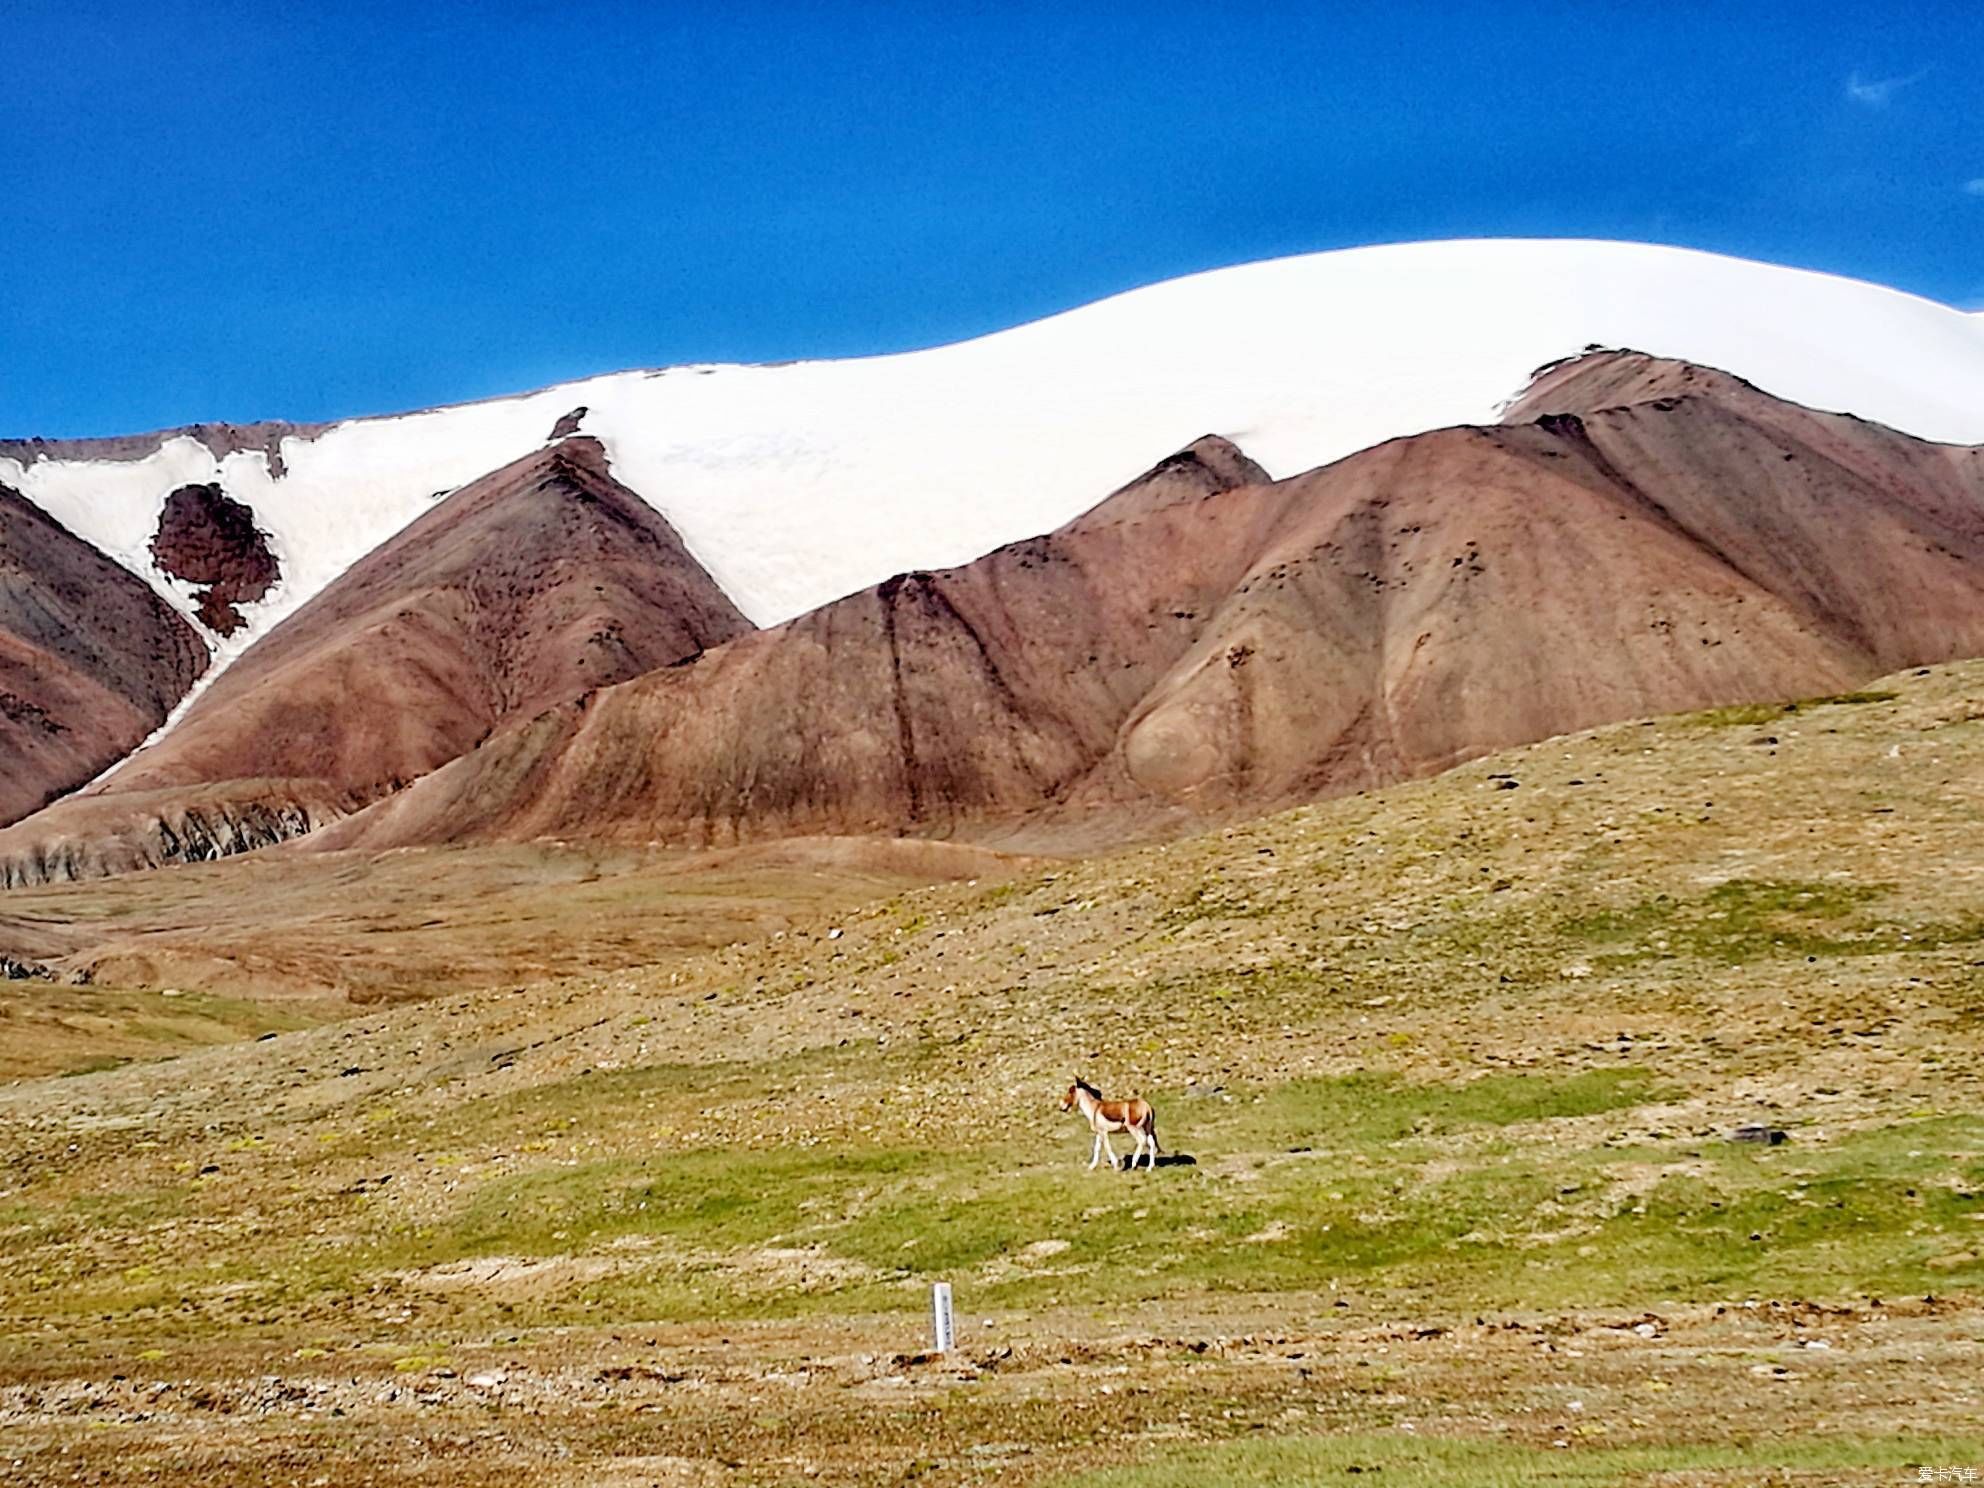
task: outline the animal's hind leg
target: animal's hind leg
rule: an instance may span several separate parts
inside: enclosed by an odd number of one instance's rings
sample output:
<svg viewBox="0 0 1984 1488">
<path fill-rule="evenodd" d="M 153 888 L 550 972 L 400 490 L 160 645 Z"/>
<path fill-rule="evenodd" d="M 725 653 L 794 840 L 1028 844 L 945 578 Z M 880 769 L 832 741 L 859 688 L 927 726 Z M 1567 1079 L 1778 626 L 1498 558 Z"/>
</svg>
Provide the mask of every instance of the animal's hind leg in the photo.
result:
<svg viewBox="0 0 1984 1488">
<path fill-rule="evenodd" d="M 1146 1124 L 1143 1134 L 1145 1138 L 1147 1157 L 1147 1167 L 1154 1168 L 1155 1160 L 1159 1150 L 1159 1144 L 1155 1134 L 1154 1119 Z"/>
</svg>

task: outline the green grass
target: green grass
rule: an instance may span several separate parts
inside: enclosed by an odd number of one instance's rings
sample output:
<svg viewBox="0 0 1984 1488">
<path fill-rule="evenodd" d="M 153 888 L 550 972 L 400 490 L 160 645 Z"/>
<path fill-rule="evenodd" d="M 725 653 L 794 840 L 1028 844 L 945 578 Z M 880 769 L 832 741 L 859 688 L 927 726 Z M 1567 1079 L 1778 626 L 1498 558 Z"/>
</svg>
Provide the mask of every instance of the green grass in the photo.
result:
<svg viewBox="0 0 1984 1488">
<path fill-rule="evenodd" d="M 0 1082 L 25 1073 L 81 1076 L 181 1054 L 199 1048 L 310 1026 L 317 1019 L 295 1009 L 192 990 L 168 999 L 152 993 L 65 984 L 0 982 Z"/>
<path fill-rule="evenodd" d="M 1734 967 L 1768 958 L 1866 956 L 1930 950 L 1984 940 L 1984 915 L 1943 923 L 1899 923 L 1884 914 L 1893 885 L 1801 880 L 1760 880 L 1739 878 L 1720 883 L 1698 897 L 1656 894 L 1624 908 L 1590 911 L 1567 918 L 1560 927 L 1565 935 L 1601 951 L 1607 966 L 1622 966 L 1645 960 L 1693 957 Z"/>
<path fill-rule="evenodd" d="M 1295 1165 L 1268 1184 L 1232 1184 L 1186 1167 L 1133 1178 L 1099 1178 L 1080 1167 L 1080 1129 L 1071 1122 L 1059 1130 L 1069 1161 L 1017 1170 L 1008 1155 L 969 1146 L 875 1146 L 827 1151 L 785 1149 L 703 1150 L 550 1169 L 485 1187 L 447 1235 L 454 1254 L 572 1252 L 630 1237 L 664 1238 L 711 1252 L 772 1243 L 815 1244 L 886 1274 L 940 1275 L 987 1265 L 1043 1239 L 1068 1238 L 1065 1264 L 1123 1265 L 1147 1273 L 1171 1252 L 1191 1260 L 1268 1225 L 1343 1206 L 1320 1197 L 1327 1183 Z M 1641 1071 L 1598 1071 L 1566 1076 L 1499 1075 L 1456 1086 L 1372 1075 L 1300 1081 L 1240 1093 L 1234 1104 L 1193 1102 L 1181 1092 L 1161 1092 L 1160 1107 L 1176 1113 L 1185 1134 L 1165 1139 L 1285 1161 L 1291 1147 L 1349 1158 L 1388 1154 L 1398 1144 L 1474 1128 L 1490 1128 L 1629 1108 L 1661 1093 Z M 1112 1200 L 1125 1219 L 1139 1202 L 1137 1183 L 1190 1187 L 1188 1208 L 1154 1225 L 1068 1225 L 1069 1215 Z M 1377 1255 L 1394 1227 L 1345 1220 L 1318 1249 L 1350 1256 Z M 1339 1184 L 1372 1187 L 1342 1163 L 1326 1164 Z M 1224 1266 L 1235 1274 L 1256 1268 L 1244 1253 Z M 1197 1241 L 1182 1231 L 1209 1225 L 1215 1232 Z M 1027 1291 L 1022 1278 L 1002 1285 Z"/>
<path fill-rule="evenodd" d="M 238 1174 L 268 1159 L 252 1136 L 229 1143 L 216 1178 L 0 1212 L 0 1248 L 12 1256 L 15 1298 L 30 1276 L 38 1314 L 130 1319 L 192 1299 L 232 1320 L 286 1307 L 316 1314 L 348 1294 L 482 1257 L 566 1258 L 518 1294 L 450 1293 L 454 1316 L 559 1326 L 593 1317 L 680 1319 L 910 1310 L 938 1278 L 985 1307 L 1130 1302 L 1216 1293 L 1437 1290 L 1446 1306 L 1589 1307 L 1802 1290 L 1815 1295 L 1984 1285 L 1974 1245 L 1984 1174 L 1984 1118 L 1967 1112 L 1891 1123 L 1823 1141 L 1800 1128 L 1787 1146 L 1763 1150 L 1712 1137 L 1620 1140 L 1679 1091 L 1643 1068 L 1604 1069 L 1432 1081 L 1379 1072 L 1154 1094 L 1166 1151 L 1199 1160 L 1135 1174 L 1087 1171 L 1088 1138 L 1077 1122 L 1040 1117 L 999 1144 L 886 1136 L 813 1145 L 691 1146 L 638 1139 L 650 1121 L 685 1126 L 737 1087 L 737 1069 L 658 1067 L 556 1083 L 416 1123 L 379 1109 L 328 1144 L 318 1161 L 408 1175 L 410 1147 L 465 1179 L 444 1210 L 411 1221 L 366 1193 L 340 1192 L 304 1213 L 273 1201 L 260 1217 L 261 1242 L 218 1267 L 151 1240 L 157 1229 L 239 1209 Z M 436 1143 L 544 1131 L 498 1171 L 460 1168 Z M 830 1049 L 777 1066 L 789 1075 L 895 1067 L 870 1051 Z M 584 1132 L 565 1113 L 580 1092 L 632 1124 Z M 610 1136 L 605 1155 L 577 1161 L 565 1155 Z M 98 1235 L 87 1261 L 67 1247 Z"/>
<path fill-rule="evenodd" d="M 1161 1453 L 1144 1464 L 1064 1478 L 1065 1488 L 1246 1488 L 1285 1488 L 1369 1480 L 1389 1488 L 1523 1488 L 1562 1485 L 1590 1488 L 1668 1481 L 1745 1484 L 1757 1482 L 1827 1484 L 1842 1482 L 1913 1482 L 1918 1468 L 1984 1466 L 1984 1437 L 1800 1438 L 1768 1437 L 1749 1444 L 1702 1446 L 1594 1446 L 1581 1443 L 1569 1449 L 1455 1438 L 1360 1434 L 1247 1440 Z"/>
<path fill-rule="evenodd" d="M 838 1211 L 853 1189 L 916 1172 L 929 1164 L 928 1155 L 908 1149 L 878 1149 L 830 1154 L 778 1149 L 736 1152 L 703 1149 L 642 1161 L 615 1159 L 574 1169 L 551 1169 L 486 1186 L 450 1230 L 450 1245 L 461 1255 L 507 1252 L 552 1254 L 576 1251 L 629 1236 L 664 1237 L 713 1250 L 765 1245 L 781 1235 L 814 1225 L 813 1210 Z"/>
<path fill-rule="evenodd" d="M 1695 1299 L 1776 1291 L 1802 1294 L 1862 1295 L 1975 1286 L 1984 1279 L 1984 1262 L 1974 1250 L 1979 1188 L 1984 1182 L 1984 1118 L 1974 1114 L 1890 1125 L 1819 1145 L 1758 1149 L 1714 1141 L 1694 1148 L 1695 1158 L 1669 1164 L 1651 1187 L 1629 1202 L 1581 1206 L 1600 1221 L 1576 1243 L 1545 1247 L 1532 1254 L 1526 1268 L 1540 1295 L 1620 1296 Z M 1592 1172 L 1640 1165 L 1656 1155 L 1644 1148 L 1607 1154 Z"/>
<path fill-rule="evenodd" d="M 1976 1260 L 1931 1267 L 1963 1252 L 1983 1175 L 1984 1123 L 1972 1115 L 1898 1124 L 1814 1148 L 1755 1149 L 1716 1139 L 1664 1148 L 1602 1146 L 1603 1128 L 1567 1149 L 1547 1141 L 1554 1121 L 1627 1112 L 1661 1090 L 1636 1072 L 1493 1078 L 1456 1088 L 1371 1077 L 1299 1082 L 1203 1115 L 1172 1099 L 1183 1129 L 1171 1142 L 1224 1160 L 1131 1175 L 1086 1172 L 1079 1130 L 1070 1130 L 1064 1162 L 1016 1170 L 1008 1158 L 972 1149 L 878 1148 L 836 1152 L 731 1152 L 549 1174 L 481 1195 L 449 1247 L 461 1251 L 574 1252 L 625 1237 L 661 1238 L 708 1255 L 771 1245 L 815 1248 L 867 1271 L 807 1293 L 757 1292 L 748 1276 L 706 1276 L 699 1306 L 743 1313 L 916 1306 L 925 1281 L 952 1278 L 991 1305 L 1035 1305 L 1072 1295 L 1112 1302 L 1213 1291 L 1415 1286 L 1436 1273 L 1447 1297 L 1485 1305 L 1604 1305 L 1639 1298 L 1715 1297 L 1768 1287 L 1883 1290 L 1984 1281 Z M 598 1306 L 628 1305 L 654 1279 L 635 1270 L 584 1292 Z M 1467 1164 L 1446 1160 L 1443 1138 L 1478 1133 Z"/>
<path fill-rule="evenodd" d="M 1227 921 L 1266 918 L 1274 912 L 1274 905 L 1261 899 L 1251 898 L 1223 884 L 1215 883 L 1200 886 L 1187 898 L 1166 911 L 1158 923 L 1160 929 L 1173 931 L 1203 920 Z"/>
<path fill-rule="evenodd" d="M 1299 1080 L 1239 1093 L 1245 1101 L 1236 1115 L 1217 1124 L 1224 1139 L 1259 1149 L 1297 1142 L 1331 1151 L 1378 1148 L 1416 1136 L 1436 1135 L 1478 1126 L 1499 1126 L 1627 1109 L 1668 1095 L 1646 1070 L 1588 1070 L 1568 1075 L 1493 1074 L 1458 1083 L 1414 1081 L 1379 1073 Z M 1174 1101 L 1172 1109 L 1189 1110 Z"/>
<path fill-rule="evenodd" d="M 1853 706 L 1888 702 L 1899 698 L 1898 692 L 1883 690 L 1861 690 L 1779 703 L 1742 704 L 1700 711 L 1686 716 L 1683 722 L 1710 727 L 1760 725 L 1825 706 Z"/>
<path fill-rule="evenodd" d="M 59 1071 L 60 1078 L 72 1078 L 117 1069 L 131 1062 L 131 1056 L 117 1055 L 102 1055 L 88 1058 L 79 1063 Z"/>
</svg>

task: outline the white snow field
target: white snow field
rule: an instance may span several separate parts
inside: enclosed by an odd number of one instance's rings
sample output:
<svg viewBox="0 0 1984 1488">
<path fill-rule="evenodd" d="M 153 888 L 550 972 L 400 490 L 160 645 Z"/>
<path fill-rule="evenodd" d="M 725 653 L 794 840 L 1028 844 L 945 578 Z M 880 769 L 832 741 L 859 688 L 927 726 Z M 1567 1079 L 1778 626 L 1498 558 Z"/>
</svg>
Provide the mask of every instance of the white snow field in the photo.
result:
<svg viewBox="0 0 1984 1488">
<path fill-rule="evenodd" d="M 506 399 L 350 422 L 282 446 L 287 475 L 274 480 L 261 453 L 216 457 L 184 435 L 140 461 L 0 461 L 0 477 L 189 610 L 187 596 L 153 569 L 146 546 L 166 494 L 186 482 L 219 481 L 275 539 L 285 579 L 217 653 L 223 664 L 445 492 L 545 443 L 558 416 L 585 404 L 582 430 L 603 440 L 617 476 L 665 514 L 715 578 L 755 622 L 775 623 L 901 570 L 949 565 L 1058 525 L 1201 433 L 1225 434 L 1277 476 L 1294 474 L 1386 439 L 1454 423 L 1491 421 L 1537 367 L 1595 343 L 1690 359 L 1733 372 L 1798 403 L 1857 414 L 1936 441 L 1984 443 L 1984 318 L 1873 284 L 1668 247 L 1574 240 L 1471 240 L 1374 247 L 1261 262 L 1167 281 L 981 339 L 905 354 L 767 366 L 695 366 L 600 376 Z"/>
</svg>

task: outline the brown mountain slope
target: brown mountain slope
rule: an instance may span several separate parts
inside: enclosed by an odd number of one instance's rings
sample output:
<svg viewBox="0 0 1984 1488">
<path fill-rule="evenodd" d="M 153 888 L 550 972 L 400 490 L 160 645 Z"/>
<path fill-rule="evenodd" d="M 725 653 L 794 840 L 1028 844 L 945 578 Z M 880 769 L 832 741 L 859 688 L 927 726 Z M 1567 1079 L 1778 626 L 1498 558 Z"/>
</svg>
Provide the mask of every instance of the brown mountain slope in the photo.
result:
<svg viewBox="0 0 1984 1488">
<path fill-rule="evenodd" d="M 1750 396 L 1764 404 L 1780 403 L 1744 380 L 1720 370 L 1628 350 L 1593 350 L 1538 368 L 1527 387 L 1504 408 L 1502 424 L 1530 423 L 1549 413 L 1586 413 L 1673 397 L 1703 395 L 1726 398 Z M 1810 416 L 1812 411 L 1786 404 L 1800 415 Z"/>
<path fill-rule="evenodd" d="M 1640 714 L 1833 690 L 1908 663 L 1984 653 L 1984 466 L 1976 452 L 1930 446 L 1854 420 L 1814 415 L 1712 374 L 1698 393 L 1656 400 L 1509 427 L 1450 429 L 1389 443 L 1293 480 L 1153 493 L 1172 461 L 1062 530 L 943 573 L 906 575 L 679 667 L 641 677 L 507 731 L 403 793 L 322 834 L 323 848 L 559 834 L 710 842 L 818 831 L 956 834 L 1041 846 L 1089 844 L 1426 773 L 1501 746 Z"/>
<path fill-rule="evenodd" d="M 656 511 L 612 479 L 596 440 L 563 440 L 464 487 L 360 562 L 230 666 L 161 742 L 135 757 L 93 790 L 0 834 L 0 881 L 40 881 L 213 856 L 311 829 L 452 759 L 500 725 L 732 638 L 751 628 Z"/>
<path fill-rule="evenodd" d="M 12 822 L 97 775 L 154 731 L 207 665 L 207 651 L 194 629 L 145 583 L 63 528 L 13 489 L 0 485 L 0 824 Z"/>
<path fill-rule="evenodd" d="M 1583 356 L 1549 369 L 1508 409 L 1504 423 L 1543 421 L 1548 414 L 1587 415 L 1645 401 L 1660 409 L 1687 397 L 1703 398 L 1776 436 L 1780 458 L 1794 464 L 1801 454 L 1818 459 L 1823 467 L 1848 473 L 1857 489 L 1877 488 L 1902 509 L 1911 510 L 1934 531 L 1976 532 L 1977 493 L 1984 481 L 1984 449 L 1930 443 L 1851 415 L 1811 411 L 1776 398 L 1731 374 L 1628 351 Z M 1790 480 L 1789 487 L 1817 497 L 1826 477 Z M 1791 519 L 1821 515 L 1810 500 Z M 1767 489 L 1779 489 L 1783 482 L 1765 482 Z"/>
<path fill-rule="evenodd" d="M 1060 533 L 1011 545 L 957 570 L 900 576 L 794 620 L 536 718 L 434 779 L 408 813 L 373 814 L 346 842 L 525 837 L 565 830 L 712 842 L 813 832 L 950 832 L 979 817 L 1029 808 L 1071 789 L 1111 747 L 1118 724 L 1193 642 L 1197 618 L 1233 587 L 1262 533 L 1246 519 L 1208 525 L 1203 512 L 1222 481 L 1252 470 L 1224 441 L 1200 441 L 1197 458 L 1165 462 Z M 1126 522 L 1108 520 L 1117 506 L 1133 514 Z"/>
<path fill-rule="evenodd" d="M 1984 487 L 1984 449 L 1934 444 L 1849 415 L 1813 412 L 1777 399 L 1728 374 L 1628 351 L 1578 359 L 1549 393 L 1549 411 L 1578 416 L 1603 465 L 1616 463 L 1613 475 L 1646 465 L 1642 495 L 1666 498 L 1668 518 L 1768 586 L 1818 610 L 1843 602 L 1844 608 L 1820 616 L 1830 627 L 1855 633 L 1869 654 L 1895 656 L 1897 666 L 1975 631 L 1974 566 L 1984 525 L 1979 506 Z M 1652 410 L 1679 415 L 1678 423 L 1624 420 L 1610 410 L 1607 382 L 1629 374 L 1654 396 Z M 1857 554 L 1830 540 L 1844 502 L 1869 521 L 1881 511 L 1881 538 Z M 1510 411 L 1518 419 L 1533 407 L 1544 425 L 1573 440 L 1577 432 L 1561 419 L 1542 418 L 1543 398 L 1524 397 Z M 1741 502 L 1709 488 L 1731 478 L 1742 481 Z M 1670 447 L 1659 447 L 1639 431 L 1664 428 Z M 1853 572 L 1836 578 L 1831 570 L 1843 561 Z"/>
<path fill-rule="evenodd" d="M 1087 531 L 1096 526 L 1132 520 L 1172 506 L 1190 503 L 1241 486 L 1270 484 L 1272 477 L 1228 439 L 1209 434 L 1162 461 L 1068 524 L 1068 531 Z"/>
</svg>

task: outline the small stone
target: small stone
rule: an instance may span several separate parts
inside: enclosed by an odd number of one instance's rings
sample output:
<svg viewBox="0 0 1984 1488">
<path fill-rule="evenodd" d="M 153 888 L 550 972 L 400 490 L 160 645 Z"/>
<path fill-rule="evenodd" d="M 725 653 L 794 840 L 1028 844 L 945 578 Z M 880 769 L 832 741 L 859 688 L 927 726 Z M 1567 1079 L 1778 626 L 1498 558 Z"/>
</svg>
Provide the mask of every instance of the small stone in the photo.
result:
<svg viewBox="0 0 1984 1488">
<path fill-rule="evenodd" d="M 1782 1129 L 1761 1125 L 1747 1125 L 1736 1128 L 1730 1135 L 1730 1141 L 1753 1143 L 1774 1146 L 1779 1145 L 1789 1140 L 1787 1132 Z"/>
</svg>

